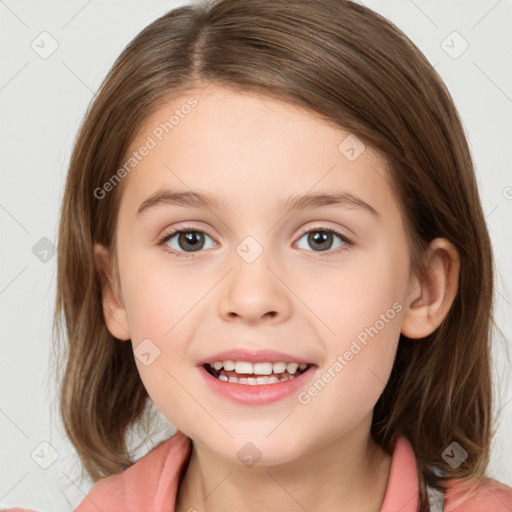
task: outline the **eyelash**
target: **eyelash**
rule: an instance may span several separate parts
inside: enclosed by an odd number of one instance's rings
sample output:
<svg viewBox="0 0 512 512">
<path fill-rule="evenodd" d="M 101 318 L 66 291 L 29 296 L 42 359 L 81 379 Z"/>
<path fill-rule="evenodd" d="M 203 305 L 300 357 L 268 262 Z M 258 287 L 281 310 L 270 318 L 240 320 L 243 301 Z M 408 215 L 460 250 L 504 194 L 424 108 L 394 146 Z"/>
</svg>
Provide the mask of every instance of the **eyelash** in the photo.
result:
<svg viewBox="0 0 512 512">
<path fill-rule="evenodd" d="M 326 227 L 312 227 L 314 228 L 309 228 L 300 233 L 298 239 L 302 238 L 305 234 L 312 232 L 324 232 L 336 235 L 345 243 L 345 245 L 333 251 L 324 251 L 316 252 L 318 254 L 326 253 L 329 254 L 336 254 L 350 248 L 354 243 L 344 235 L 334 229 Z M 192 227 L 185 226 L 180 229 L 165 233 L 158 241 L 158 246 L 163 246 L 177 234 L 194 232 L 206 234 L 213 239 L 208 233 Z M 194 257 L 195 253 L 194 252 L 188 253 L 177 251 L 167 248 L 166 250 L 172 255 L 176 257 L 183 257 L 187 258 Z M 201 252 L 200 250 L 195 252 Z M 315 251 L 309 251 L 314 253 Z M 319 257 L 318 255 L 313 257 Z"/>
</svg>

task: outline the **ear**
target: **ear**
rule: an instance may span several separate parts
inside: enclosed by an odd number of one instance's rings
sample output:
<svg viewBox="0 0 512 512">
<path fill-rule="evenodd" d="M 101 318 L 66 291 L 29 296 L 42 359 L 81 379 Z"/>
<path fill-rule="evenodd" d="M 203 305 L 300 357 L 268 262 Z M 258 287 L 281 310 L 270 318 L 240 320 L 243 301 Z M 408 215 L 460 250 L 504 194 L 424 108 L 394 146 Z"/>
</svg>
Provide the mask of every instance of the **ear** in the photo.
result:
<svg viewBox="0 0 512 512">
<path fill-rule="evenodd" d="M 112 264 L 109 252 L 102 244 L 94 244 L 94 255 L 95 265 L 100 277 L 102 285 L 102 300 L 103 312 L 106 325 L 110 333 L 116 338 L 120 340 L 129 340 L 131 336 L 130 334 L 127 314 L 123 303 L 112 276 Z"/>
<path fill-rule="evenodd" d="M 453 244 L 444 238 L 437 238 L 430 243 L 427 269 L 419 280 L 416 276 L 412 282 L 411 291 L 407 297 L 405 311 L 402 322 L 401 331 L 406 337 L 417 339 L 425 337 L 432 333 L 441 323 L 448 313 L 457 293 L 460 267 L 460 261 L 458 252 Z"/>
</svg>

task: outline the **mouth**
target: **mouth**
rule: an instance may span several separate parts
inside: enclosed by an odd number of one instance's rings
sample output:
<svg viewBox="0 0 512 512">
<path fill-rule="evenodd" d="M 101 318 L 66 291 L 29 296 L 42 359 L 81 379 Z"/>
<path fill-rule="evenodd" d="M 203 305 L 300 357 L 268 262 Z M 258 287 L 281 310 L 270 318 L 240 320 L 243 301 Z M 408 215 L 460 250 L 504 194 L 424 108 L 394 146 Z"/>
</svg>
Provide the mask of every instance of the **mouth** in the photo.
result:
<svg viewBox="0 0 512 512">
<path fill-rule="evenodd" d="M 250 386 L 276 384 L 295 379 L 312 368 L 315 364 L 293 362 L 287 363 L 282 361 L 253 363 L 245 361 L 215 361 L 213 364 L 206 363 L 201 366 L 211 375 L 217 379 L 225 382 Z"/>
</svg>

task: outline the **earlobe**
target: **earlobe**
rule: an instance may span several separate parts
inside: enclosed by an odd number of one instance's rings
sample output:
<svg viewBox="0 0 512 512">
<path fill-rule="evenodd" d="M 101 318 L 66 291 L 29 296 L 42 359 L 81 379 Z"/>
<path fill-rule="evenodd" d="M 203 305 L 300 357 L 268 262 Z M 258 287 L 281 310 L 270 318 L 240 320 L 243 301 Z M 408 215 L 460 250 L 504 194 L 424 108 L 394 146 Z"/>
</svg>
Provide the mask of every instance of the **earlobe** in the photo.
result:
<svg viewBox="0 0 512 512">
<path fill-rule="evenodd" d="M 412 284 L 412 289 L 406 299 L 406 307 L 402 322 L 401 331 L 406 337 L 414 339 L 424 338 L 432 333 L 442 322 L 447 315 L 457 294 L 460 266 L 460 261 L 458 252 L 453 244 L 444 238 L 437 238 L 431 242 L 429 250 L 427 267 L 424 274 L 418 280 L 417 276 Z"/>
<path fill-rule="evenodd" d="M 129 330 L 127 314 L 121 298 L 112 275 L 111 259 L 108 251 L 106 247 L 98 243 L 94 245 L 94 257 L 96 269 L 100 277 L 102 285 L 102 306 L 105 323 L 110 333 L 116 338 L 120 340 L 129 340 L 131 336 Z"/>
</svg>

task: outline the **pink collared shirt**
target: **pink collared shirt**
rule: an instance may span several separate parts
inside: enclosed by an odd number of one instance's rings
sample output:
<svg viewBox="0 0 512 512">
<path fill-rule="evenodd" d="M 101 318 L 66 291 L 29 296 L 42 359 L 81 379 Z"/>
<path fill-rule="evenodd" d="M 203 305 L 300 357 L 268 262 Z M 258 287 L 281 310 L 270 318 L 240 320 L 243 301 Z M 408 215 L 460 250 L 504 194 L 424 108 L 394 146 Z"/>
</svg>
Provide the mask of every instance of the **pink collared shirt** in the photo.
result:
<svg viewBox="0 0 512 512">
<path fill-rule="evenodd" d="M 178 488 L 182 472 L 191 453 L 190 439 L 178 430 L 172 437 L 162 442 L 122 473 L 103 478 L 96 483 L 74 512 L 174 512 Z M 393 454 L 386 495 L 380 512 L 418 512 L 419 492 L 415 455 L 409 442 L 404 436 L 397 441 Z M 445 493 L 443 512 L 512 512 L 512 489 L 494 480 L 489 480 L 478 487 L 477 491 L 462 502 L 457 503 L 460 497 L 461 488 L 457 480 L 452 482 Z M 13 512 L 29 512 L 28 509 L 15 508 L 7 510 Z"/>
</svg>

